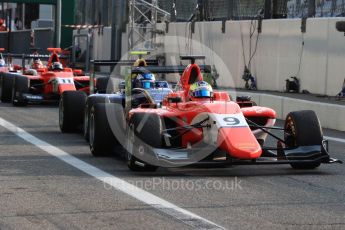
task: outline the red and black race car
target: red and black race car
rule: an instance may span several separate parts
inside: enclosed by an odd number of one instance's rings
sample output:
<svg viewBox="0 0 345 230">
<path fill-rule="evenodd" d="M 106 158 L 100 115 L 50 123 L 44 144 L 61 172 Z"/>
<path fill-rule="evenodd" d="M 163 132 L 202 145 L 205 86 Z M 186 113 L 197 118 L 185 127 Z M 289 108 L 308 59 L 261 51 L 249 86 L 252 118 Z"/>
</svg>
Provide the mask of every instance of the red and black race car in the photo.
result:
<svg viewBox="0 0 345 230">
<path fill-rule="evenodd" d="M 98 103 L 91 109 L 90 122 L 90 148 L 94 155 L 100 155 L 109 152 L 121 153 L 120 148 L 125 147 L 126 159 L 129 169 L 136 171 L 153 171 L 160 167 L 176 167 L 190 165 L 216 166 L 223 165 L 290 164 L 293 168 L 304 169 L 312 169 L 317 167 L 322 163 L 341 163 L 341 161 L 331 158 L 328 153 L 327 141 L 323 140 L 322 129 L 316 114 L 312 111 L 301 111 L 291 112 L 287 115 L 284 127 L 275 127 L 276 112 L 270 108 L 258 106 L 247 97 L 238 97 L 236 101 L 232 100 L 227 92 L 215 91 L 204 81 L 199 67 L 195 62 L 196 56 L 185 56 L 180 58 L 191 60 L 191 64 L 187 66 L 182 75 L 176 91 L 166 96 L 162 104 L 155 104 L 153 99 L 141 89 L 147 100 L 138 107 L 133 109 L 114 103 Z M 277 147 L 265 147 L 265 141 L 268 135 L 277 139 Z M 144 67 L 138 67 L 131 72 L 136 73 L 154 72 L 156 68 Z M 270 130 L 280 130 L 284 133 L 282 138 L 274 134 Z"/>
<path fill-rule="evenodd" d="M 41 57 L 45 57 L 45 55 L 40 55 L 36 53 L 35 54 L 23 56 L 32 58 L 29 68 L 23 66 L 21 73 L 11 73 L 3 74 L 1 87 L 2 91 L 7 93 L 2 96 L 2 101 L 7 102 L 11 101 L 15 105 L 19 105 L 23 106 L 29 103 L 37 103 L 49 101 L 58 101 L 62 93 L 67 90 L 70 91 L 81 91 L 89 94 L 89 88 L 90 80 L 89 76 L 85 76 L 81 70 L 76 70 L 63 66 L 59 58 L 60 48 L 48 48 L 48 51 L 51 52 L 47 65 L 43 65 L 40 59 Z"/>
</svg>

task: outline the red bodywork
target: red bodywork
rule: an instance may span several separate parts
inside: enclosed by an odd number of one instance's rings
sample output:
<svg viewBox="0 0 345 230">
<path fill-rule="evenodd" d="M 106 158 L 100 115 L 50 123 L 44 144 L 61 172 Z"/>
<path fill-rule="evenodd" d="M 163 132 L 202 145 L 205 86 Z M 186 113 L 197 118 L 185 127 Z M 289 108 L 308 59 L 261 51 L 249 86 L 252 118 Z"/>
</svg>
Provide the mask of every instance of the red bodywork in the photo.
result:
<svg viewBox="0 0 345 230">
<path fill-rule="evenodd" d="M 51 53 L 47 66 L 44 66 L 44 68 L 33 68 L 38 74 L 32 75 L 29 70 L 25 70 L 23 76 L 27 77 L 30 81 L 30 90 L 32 94 L 38 94 L 42 95 L 44 99 L 55 99 L 61 95 L 65 91 L 76 90 L 83 91 L 88 94 L 90 90 L 89 87 L 89 83 L 90 79 L 89 76 L 85 76 L 81 70 L 73 70 L 70 68 L 64 67 L 63 70 L 55 71 L 51 69 L 54 62 L 61 62 L 58 54 L 62 50 L 59 48 L 50 48 L 46 49 Z"/>
<path fill-rule="evenodd" d="M 163 121 L 169 121 L 165 128 L 183 127 L 194 124 L 205 118 L 209 117 L 209 128 L 196 128 L 186 133 L 185 130 L 179 130 L 181 137 L 180 146 L 175 147 L 189 148 L 195 144 L 203 141 L 215 146 L 221 150 L 226 151 L 232 158 L 243 159 L 255 159 L 260 157 L 262 153 L 261 145 L 258 140 L 264 141 L 267 135 L 260 130 L 249 127 L 246 119 L 254 121 L 263 126 L 273 126 L 276 118 L 276 112 L 269 108 L 256 106 L 244 107 L 239 103 L 232 101 L 228 93 L 220 91 L 214 92 L 213 98 L 200 99 L 192 101 L 188 94 L 190 86 L 194 82 L 203 80 L 198 64 L 190 64 L 183 73 L 179 84 L 180 90 L 172 93 L 166 97 L 161 108 L 147 108 L 141 107 L 130 110 L 129 117 L 136 113 L 155 113 L 159 115 Z M 174 98 L 180 100 L 171 100 Z"/>
</svg>

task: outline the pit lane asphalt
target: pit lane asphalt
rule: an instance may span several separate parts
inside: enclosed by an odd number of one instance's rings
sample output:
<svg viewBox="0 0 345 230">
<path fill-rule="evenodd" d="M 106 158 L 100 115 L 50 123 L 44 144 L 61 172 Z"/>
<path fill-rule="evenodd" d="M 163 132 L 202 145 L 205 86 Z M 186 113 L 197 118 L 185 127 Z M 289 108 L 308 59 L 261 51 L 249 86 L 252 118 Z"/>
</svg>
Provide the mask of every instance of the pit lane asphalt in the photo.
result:
<svg viewBox="0 0 345 230">
<path fill-rule="evenodd" d="M 58 127 L 58 108 L 54 106 L 31 106 L 24 108 L 15 108 L 8 104 L 0 104 L 0 117 L 27 131 L 31 134 L 96 167 L 129 182 L 181 207 L 229 229 L 345 229 L 345 174 L 344 165 L 322 165 L 319 169 L 310 171 L 294 170 L 287 165 L 267 166 L 240 166 L 228 168 L 206 169 L 193 168 L 161 169 L 154 173 L 134 173 L 128 170 L 123 161 L 117 158 L 95 158 L 91 156 L 88 146 L 79 134 L 61 134 Z M 138 201 L 123 193 L 105 186 L 100 182 L 21 139 L 0 126 L 0 229 L 123 229 L 189 229 L 189 226 Z M 332 156 L 345 161 L 345 143 L 330 141 L 330 149 Z M 345 133 L 325 129 L 325 135 L 345 139 Z"/>
</svg>

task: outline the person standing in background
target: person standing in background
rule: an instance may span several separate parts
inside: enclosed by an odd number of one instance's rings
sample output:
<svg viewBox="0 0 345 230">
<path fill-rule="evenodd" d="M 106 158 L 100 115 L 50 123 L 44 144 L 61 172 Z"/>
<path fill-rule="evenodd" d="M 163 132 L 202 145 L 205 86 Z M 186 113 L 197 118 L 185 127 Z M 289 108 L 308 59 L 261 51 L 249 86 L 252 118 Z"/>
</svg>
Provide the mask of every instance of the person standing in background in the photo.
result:
<svg viewBox="0 0 345 230">
<path fill-rule="evenodd" d="M 7 28 L 5 24 L 3 19 L 0 18 L 0 31 L 7 31 Z"/>
<path fill-rule="evenodd" d="M 19 18 L 17 16 L 14 21 L 15 23 L 16 30 L 22 30 L 23 28 L 23 24 Z"/>
</svg>

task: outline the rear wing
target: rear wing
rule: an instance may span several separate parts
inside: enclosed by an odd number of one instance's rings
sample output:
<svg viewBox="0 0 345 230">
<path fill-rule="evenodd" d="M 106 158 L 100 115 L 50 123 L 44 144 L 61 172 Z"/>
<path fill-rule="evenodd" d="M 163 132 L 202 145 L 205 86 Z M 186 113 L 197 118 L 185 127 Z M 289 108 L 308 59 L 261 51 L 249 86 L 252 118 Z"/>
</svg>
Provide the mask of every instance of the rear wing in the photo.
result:
<svg viewBox="0 0 345 230">
<path fill-rule="evenodd" d="M 181 55 L 180 58 L 182 60 L 190 60 L 190 63 L 193 64 L 195 63 L 195 60 L 205 60 L 205 56 L 201 55 Z"/>
<path fill-rule="evenodd" d="M 132 68 L 131 74 L 153 73 L 159 73 L 166 74 L 175 73 L 182 74 L 187 67 L 188 66 L 182 65 L 176 65 L 174 66 L 154 66 L 138 67 Z M 201 72 L 207 73 L 211 73 L 211 66 L 209 65 L 199 65 Z"/>
<path fill-rule="evenodd" d="M 112 66 L 110 67 L 119 66 L 133 66 L 136 61 L 137 60 L 91 60 L 90 62 L 94 67 L 97 66 Z M 94 93 L 94 86 L 95 72 L 95 68 L 93 68 L 93 72 L 90 77 L 90 93 Z M 154 60 L 150 59 L 152 60 L 145 60 L 147 65 L 149 66 L 153 66 L 158 65 L 158 60 Z"/>
<path fill-rule="evenodd" d="M 116 65 L 125 66 L 133 66 L 136 61 L 137 60 L 93 60 L 89 61 L 95 66 L 118 66 Z M 147 65 L 151 66 L 152 65 L 158 65 L 158 60 L 145 60 Z"/>
<path fill-rule="evenodd" d="M 23 70 L 25 67 L 25 61 L 29 59 L 38 59 L 49 60 L 52 55 L 46 54 L 19 54 L 7 53 L 3 53 L 3 56 L 7 58 L 7 62 L 10 63 L 12 63 L 12 59 L 15 58 L 17 58 L 22 60 L 22 64 Z M 59 59 L 69 59 L 69 56 L 64 55 L 54 54 L 57 55 Z"/>
<path fill-rule="evenodd" d="M 10 58 L 14 58 L 27 59 L 35 58 L 48 59 L 50 58 L 51 54 L 21 54 L 7 53 L 3 53 L 3 56 Z M 61 59 L 68 59 L 69 57 L 70 56 L 63 55 L 59 55 L 57 56 Z"/>
</svg>

